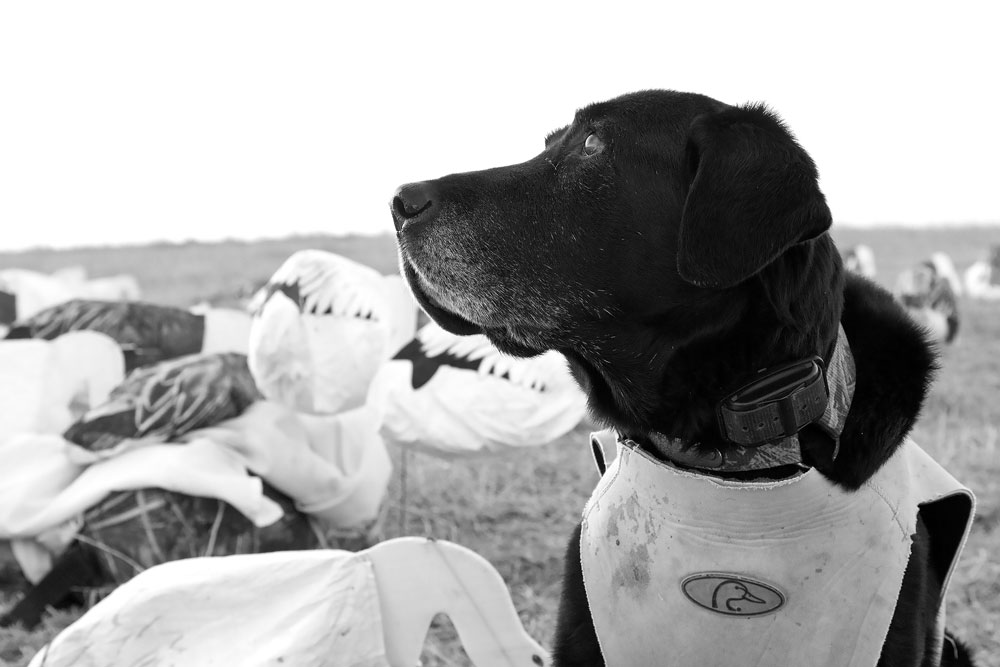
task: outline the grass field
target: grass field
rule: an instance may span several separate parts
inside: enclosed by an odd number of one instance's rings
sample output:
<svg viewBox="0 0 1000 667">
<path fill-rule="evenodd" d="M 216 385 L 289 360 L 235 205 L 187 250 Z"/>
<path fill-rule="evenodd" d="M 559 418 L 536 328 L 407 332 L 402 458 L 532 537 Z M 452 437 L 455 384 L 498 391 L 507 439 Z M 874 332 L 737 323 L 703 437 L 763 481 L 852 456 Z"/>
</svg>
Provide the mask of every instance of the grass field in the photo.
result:
<svg viewBox="0 0 1000 667">
<path fill-rule="evenodd" d="M 406 513 L 401 512 L 400 474 L 394 475 L 385 537 L 403 534 L 424 535 L 454 540 L 480 552 L 495 564 L 509 585 L 516 605 L 530 633 L 547 645 L 553 630 L 565 541 L 597 479 L 587 444 L 588 427 L 582 426 L 559 441 L 509 457 L 446 463 L 424 454 L 392 452 L 398 470 L 405 464 L 407 475 Z M 949 624 L 978 649 L 983 666 L 1000 667 L 1000 406 L 1000 304 L 978 303 L 962 301 L 962 325 L 957 343 L 942 351 L 942 369 L 913 437 L 978 495 L 978 515 L 967 547 L 953 579 L 948 602 Z M 394 243 L 390 236 L 341 238 L 307 237 L 255 243 L 189 244 L 0 254 L 0 265 L 50 270 L 73 264 L 85 266 L 92 276 L 124 272 L 138 276 L 147 300 L 180 305 L 230 293 L 248 282 L 265 279 L 292 250 L 310 247 L 330 249 L 351 256 L 384 272 L 396 271 Z M 834 235 L 841 248 L 860 241 L 874 247 L 881 282 L 890 286 L 899 272 L 938 249 L 950 253 L 960 271 L 985 255 L 990 244 L 1000 242 L 1000 228 L 969 228 L 955 229 L 834 229 Z M 46 628 L 37 632 L 0 631 L 0 664 L 25 665 L 33 650 L 74 617 L 65 614 L 52 618 Z M 425 654 L 425 665 L 468 665 L 448 622 L 443 620 L 434 626 Z"/>
</svg>

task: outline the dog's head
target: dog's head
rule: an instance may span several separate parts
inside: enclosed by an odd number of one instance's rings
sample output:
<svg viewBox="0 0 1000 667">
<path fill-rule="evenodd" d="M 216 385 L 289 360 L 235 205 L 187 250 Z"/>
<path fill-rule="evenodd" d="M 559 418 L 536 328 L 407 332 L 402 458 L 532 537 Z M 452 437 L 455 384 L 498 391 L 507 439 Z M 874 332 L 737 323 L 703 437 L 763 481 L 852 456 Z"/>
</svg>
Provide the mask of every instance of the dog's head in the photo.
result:
<svg viewBox="0 0 1000 667">
<path fill-rule="evenodd" d="M 839 279 L 839 260 L 826 233 L 832 217 L 818 186 L 816 166 L 777 117 L 761 105 L 733 107 L 701 95 L 647 90 L 580 109 L 571 124 L 548 135 L 541 154 L 521 164 L 401 186 L 391 202 L 403 272 L 424 309 L 444 328 L 459 334 L 484 332 L 502 351 L 525 356 L 556 348 L 570 359 L 600 414 L 616 425 L 649 426 L 643 413 L 662 409 L 664 374 L 698 362 L 690 346 L 719 343 L 736 328 L 767 341 L 733 343 L 736 360 L 720 349 L 730 372 L 752 371 L 758 344 L 779 345 L 778 356 L 815 354 L 835 336 L 838 313 L 803 313 L 816 300 L 803 292 L 829 298 Z"/>
</svg>

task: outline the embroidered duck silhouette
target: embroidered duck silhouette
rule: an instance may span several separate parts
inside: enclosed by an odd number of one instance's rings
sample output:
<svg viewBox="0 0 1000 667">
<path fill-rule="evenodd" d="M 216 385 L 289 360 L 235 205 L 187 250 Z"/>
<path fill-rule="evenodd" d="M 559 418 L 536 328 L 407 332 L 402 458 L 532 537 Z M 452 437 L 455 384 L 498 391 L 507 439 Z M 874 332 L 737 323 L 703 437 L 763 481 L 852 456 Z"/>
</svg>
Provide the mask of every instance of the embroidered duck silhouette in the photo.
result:
<svg viewBox="0 0 1000 667">
<path fill-rule="evenodd" d="M 765 600 L 752 594 L 743 582 L 731 579 L 727 579 L 718 585 L 713 592 L 712 601 L 712 608 L 718 610 L 720 601 L 724 604 L 725 610 L 732 613 L 747 613 L 751 611 L 742 603 L 745 601 L 754 604 L 766 604 Z"/>
</svg>

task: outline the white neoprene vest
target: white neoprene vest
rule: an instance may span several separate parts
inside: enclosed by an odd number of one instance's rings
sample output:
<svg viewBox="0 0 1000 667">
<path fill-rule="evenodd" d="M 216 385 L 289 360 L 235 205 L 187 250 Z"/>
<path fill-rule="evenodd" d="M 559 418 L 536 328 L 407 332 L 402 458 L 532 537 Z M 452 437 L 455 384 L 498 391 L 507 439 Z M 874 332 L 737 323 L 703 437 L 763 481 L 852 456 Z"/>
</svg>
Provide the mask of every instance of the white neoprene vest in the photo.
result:
<svg viewBox="0 0 1000 667">
<path fill-rule="evenodd" d="M 896 604 L 916 524 L 918 506 L 956 495 L 964 496 L 954 519 L 964 529 L 952 556 L 942 596 L 971 525 L 974 506 L 973 494 L 909 439 L 858 492 L 842 491 L 813 469 L 793 479 L 774 482 L 734 482 L 692 473 L 653 459 L 628 442 L 618 444 L 618 455 L 601 479 L 585 509 L 581 541 L 581 558 L 587 598 L 607 667 L 722 665 L 766 667 L 791 665 L 871 667 L 877 663 Z M 939 638 L 944 626 L 944 604 L 938 611 Z"/>
</svg>

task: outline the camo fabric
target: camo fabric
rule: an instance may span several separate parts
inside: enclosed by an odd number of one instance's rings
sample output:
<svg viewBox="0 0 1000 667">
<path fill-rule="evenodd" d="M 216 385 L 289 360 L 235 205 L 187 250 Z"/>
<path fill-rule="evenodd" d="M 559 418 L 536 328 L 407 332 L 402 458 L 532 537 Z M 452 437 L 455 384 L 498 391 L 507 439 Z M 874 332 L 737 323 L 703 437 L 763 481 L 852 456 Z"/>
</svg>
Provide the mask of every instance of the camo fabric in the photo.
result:
<svg viewBox="0 0 1000 667">
<path fill-rule="evenodd" d="M 127 370 L 172 358 L 201 351 L 205 326 L 204 317 L 179 308 L 139 302 L 111 302 L 77 299 L 46 309 L 25 320 L 17 322 L 7 338 L 37 338 L 52 340 L 70 331 L 83 330 L 95 331 L 109 336 L 130 352 L 126 359 Z"/>
<path fill-rule="evenodd" d="M 177 438 L 195 429 L 205 427 L 237 416 L 261 396 L 248 369 L 246 356 L 238 353 L 216 353 L 187 356 L 135 370 L 113 390 L 105 403 L 92 409 L 64 433 L 64 438 L 91 450 L 111 449 L 127 438 Z"/>
<path fill-rule="evenodd" d="M 850 409 L 856 385 L 856 367 L 844 329 L 840 325 L 836 345 L 826 370 L 827 386 L 829 396 L 825 412 L 817 423 L 831 437 L 838 441 Z"/>
</svg>

